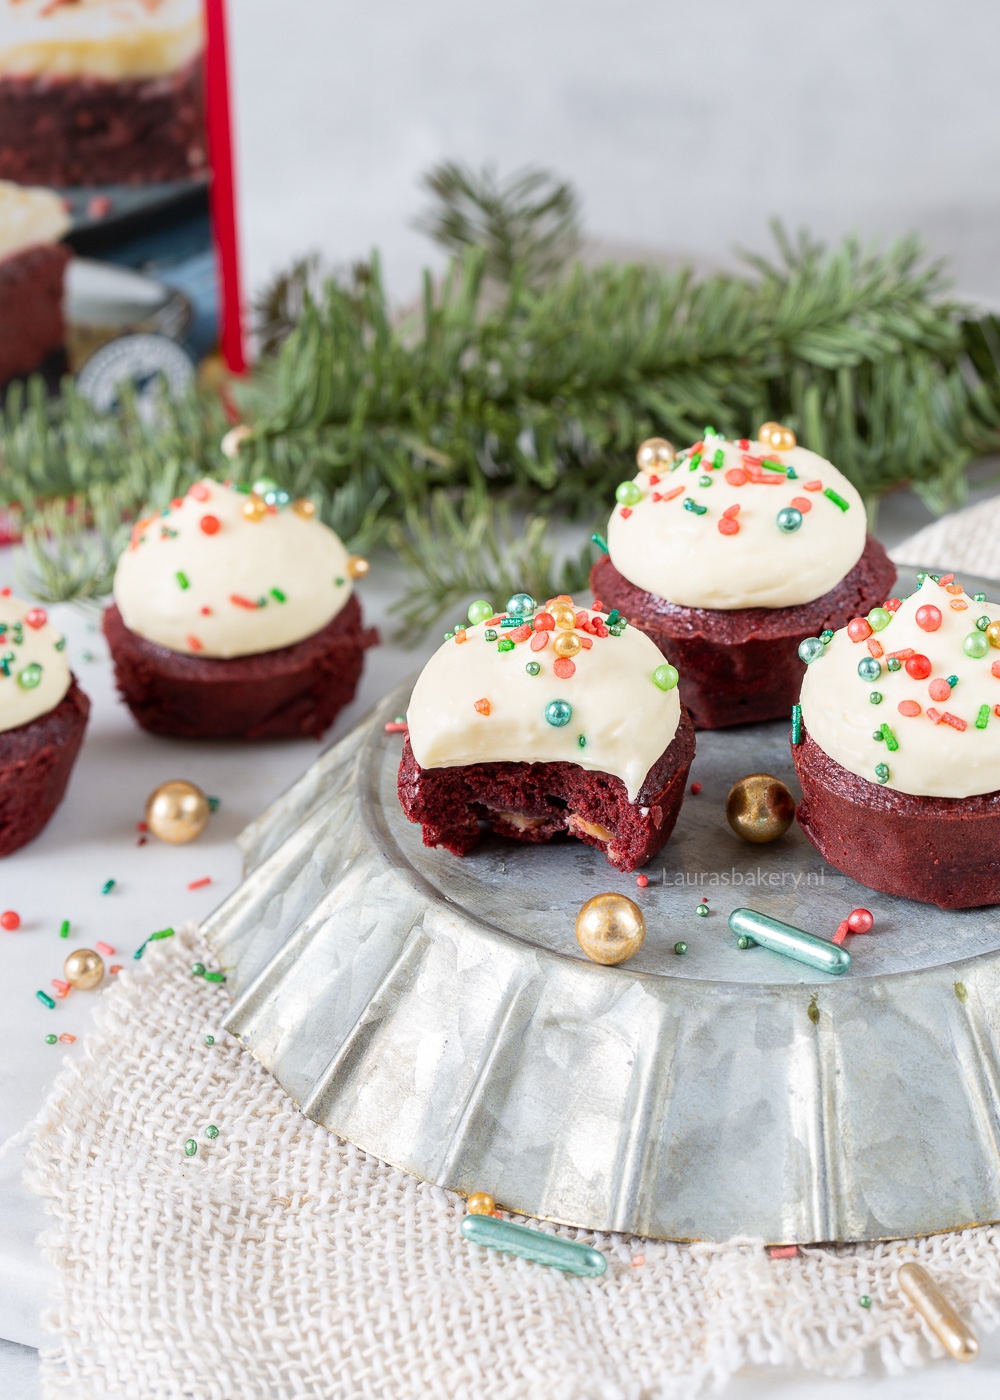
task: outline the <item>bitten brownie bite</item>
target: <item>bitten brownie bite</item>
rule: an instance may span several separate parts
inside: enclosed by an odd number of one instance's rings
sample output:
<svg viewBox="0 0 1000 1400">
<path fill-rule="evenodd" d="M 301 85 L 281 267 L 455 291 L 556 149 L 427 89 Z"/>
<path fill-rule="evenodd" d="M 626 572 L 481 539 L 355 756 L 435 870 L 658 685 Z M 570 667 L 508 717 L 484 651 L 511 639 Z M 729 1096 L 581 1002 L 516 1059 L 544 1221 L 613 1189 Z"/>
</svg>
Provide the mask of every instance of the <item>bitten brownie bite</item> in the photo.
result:
<svg viewBox="0 0 1000 1400">
<path fill-rule="evenodd" d="M 796 649 L 804 636 L 843 625 L 852 616 L 886 600 L 896 572 L 880 544 L 866 533 L 864 506 L 856 489 L 830 462 L 795 444 L 794 434 L 777 424 L 764 424 L 758 440 L 728 441 L 707 427 L 701 440 L 676 456 L 669 442 L 654 438 L 638 449 L 639 475 L 617 488 L 618 504 L 608 524 L 608 556 L 595 564 L 590 578 L 594 594 L 646 633 L 681 671 L 681 697 L 698 728 L 712 728 L 783 717 L 797 697 L 805 667 Z"/>
<path fill-rule="evenodd" d="M 168 508 L 138 522 L 116 569 L 113 605 L 105 612 L 104 629 L 111 651 L 119 690 L 138 722 L 153 733 L 189 738 L 237 738 L 249 740 L 321 736 L 353 696 L 362 668 L 364 651 L 378 642 L 377 631 L 363 627 L 359 602 L 352 592 L 352 579 L 367 572 L 367 561 L 348 555 L 336 533 L 318 520 L 311 500 L 294 501 L 270 479 L 243 488 L 207 480 L 195 484 Z"/>
<path fill-rule="evenodd" d="M 810 664 L 802 687 L 800 714 L 793 717 L 792 755 L 803 792 L 797 815 L 804 831 L 826 860 L 851 877 L 875 889 L 952 909 L 1000 903 L 1000 605 L 987 603 L 984 594 L 968 595 L 952 576 L 925 576 L 917 593 L 855 618 L 831 637 L 806 639 L 802 648 Z"/>
<path fill-rule="evenodd" d="M 61 355 L 65 337 L 63 309 L 64 274 L 71 250 L 59 241 L 71 225 L 59 195 L 50 190 L 25 188 L 0 180 L 0 389 L 13 378 L 24 377 L 47 366 L 51 358 Z"/>
<path fill-rule="evenodd" d="M 421 825 L 424 844 L 465 856 L 478 844 L 484 827 L 513 840 L 538 843 L 564 833 L 603 850 L 616 868 L 629 872 L 648 860 L 668 840 L 679 811 L 695 746 L 693 727 L 677 692 L 677 673 L 646 637 L 618 616 L 576 607 L 567 595 L 549 600 L 543 608 L 526 594 L 516 594 L 499 615 L 483 600 L 470 605 L 470 626 L 459 628 L 431 658 L 416 681 L 407 712 L 407 729 L 398 776 L 398 796 L 408 819 Z"/>
<path fill-rule="evenodd" d="M 202 53 L 204 45 L 202 0 L 0 0 L 0 176 L 27 184 L 84 186 L 175 181 L 206 170 Z"/>
<path fill-rule="evenodd" d="M 73 678 L 65 657 L 65 640 L 48 622 L 45 610 L 15 598 L 5 588 L 0 595 L 0 856 L 8 855 L 26 844 L 43 831 L 62 799 L 83 738 L 91 703 Z"/>
</svg>

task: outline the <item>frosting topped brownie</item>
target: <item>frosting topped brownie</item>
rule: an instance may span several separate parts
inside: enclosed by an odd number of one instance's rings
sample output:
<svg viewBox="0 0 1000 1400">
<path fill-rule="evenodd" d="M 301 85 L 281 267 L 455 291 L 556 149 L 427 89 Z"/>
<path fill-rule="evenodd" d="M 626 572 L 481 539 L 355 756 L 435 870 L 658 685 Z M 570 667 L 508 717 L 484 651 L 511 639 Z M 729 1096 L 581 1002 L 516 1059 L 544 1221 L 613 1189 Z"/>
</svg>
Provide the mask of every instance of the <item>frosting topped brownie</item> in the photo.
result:
<svg viewBox="0 0 1000 1400">
<path fill-rule="evenodd" d="M 27 724 L 55 709 L 69 690 L 72 678 L 65 654 L 65 638 L 49 624 L 45 609 L 14 597 L 7 588 L 0 592 L 0 732 L 6 732 Z"/>
<path fill-rule="evenodd" d="M 57 242 L 69 230 L 71 222 L 61 198 L 54 191 L 42 188 L 24 187 L 8 181 L 0 181 L 0 260 L 14 255 L 27 248 Z"/>
<path fill-rule="evenodd" d="M 203 44 L 202 0 L 0 0 L 0 74 L 14 76 L 85 77 L 116 81 L 167 75 L 183 67 L 201 52 Z"/>
<path fill-rule="evenodd" d="M 924 576 L 918 591 L 901 602 L 894 598 L 832 634 L 804 640 L 799 653 L 809 663 L 801 693 L 802 716 L 811 739 L 831 758 L 852 773 L 903 793 L 926 797 L 964 798 L 1000 791 L 1000 605 L 985 602 L 985 595 L 969 596 L 951 575 Z"/>
<path fill-rule="evenodd" d="M 471 605 L 469 626 L 457 629 L 428 661 L 415 684 L 407 712 L 409 743 L 417 763 L 423 770 L 495 762 L 534 763 L 566 762 L 620 778 L 633 802 L 647 775 L 673 739 L 682 716 L 675 670 L 647 637 L 613 612 L 576 607 L 567 595 L 551 599 L 543 607 L 525 593 L 510 598 L 505 611 L 496 614 L 485 601 Z"/>
<path fill-rule="evenodd" d="M 320 631 L 341 612 L 352 593 L 352 574 L 357 565 L 333 530 L 319 521 L 311 500 L 293 500 L 273 482 L 261 479 L 253 488 L 206 480 L 196 483 L 168 508 L 135 523 L 130 544 L 117 563 L 113 597 L 126 627 L 135 634 L 180 653 L 221 659 L 246 656 L 286 647 Z"/>
<path fill-rule="evenodd" d="M 685 607 L 730 610 L 758 607 L 783 608 L 810 602 L 826 594 L 852 570 L 863 554 L 866 537 L 865 509 L 856 488 L 829 461 L 798 445 L 779 450 L 774 442 L 745 439 L 733 442 L 707 429 L 701 440 L 678 454 L 650 454 L 649 467 L 617 488 L 617 505 L 607 525 L 610 561 L 624 578 L 645 591 Z"/>
</svg>

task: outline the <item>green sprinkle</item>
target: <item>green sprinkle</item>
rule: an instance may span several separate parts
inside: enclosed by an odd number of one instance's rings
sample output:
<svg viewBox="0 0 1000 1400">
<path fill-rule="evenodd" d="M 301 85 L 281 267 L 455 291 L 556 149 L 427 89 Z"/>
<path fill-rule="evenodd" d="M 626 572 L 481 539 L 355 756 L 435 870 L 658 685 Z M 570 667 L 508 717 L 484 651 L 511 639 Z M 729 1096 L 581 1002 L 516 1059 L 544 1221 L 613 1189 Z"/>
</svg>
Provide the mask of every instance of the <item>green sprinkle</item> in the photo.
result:
<svg viewBox="0 0 1000 1400">
<path fill-rule="evenodd" d="M 626 481 L 618 485 L 615 493 L 617 502 L 624 507 L 632 507 L 642 499 L 642 492 L 638 484 L 633 481 Z"/>
<path fill-rule="evenodd" d="M 69 920 L 63 920 L 60 926 L 59 935 L 62 938 L 68 938 L 71 926 Z"/>
<path fill-rule="evenodd" d="M 846 512 L 849 508 L 849 503 L 831 488 L 826 488 L 822 494 L 830 500 L 842 511 Z"/>
<path fill-rule="evenodd" d="M 607 615 L 607 624 L 609 627 L 617 623 L 620 617 L 620 613 L 617 608 L 613 608 Z"/>
<path fill-rule="evenodd" d="M 346 579 L 342 576 L 337 576 L 334 580 L 335 585 L 339 587 L 345 585 Z"/>
<path fill-rule="evenodd" d="M 794 467 L 789 465 L 786 469 L 786 479 L 790 481 L 799 479 Z"/>
<path fill-rule="evenodd" d="M 267 596 L 261 596 L 256 601 L 256 606 L 259 608 L 263 608 L 267 603 Z"/>
<path fill-rule="evenodd" d="M 966 655 L 973 659 L 980 659 L 986 655 L 989 649 L 989 642 L 985 635 L 977 630 L 966 636 L 963 641 L 963 649 Z"/>
<path fill-rule="evenodd" d="M 185 573 L 181 571 L 177 571 L 175 575 L 178 584 L 182 590 L 187 590 L 190 586 L 189 580 Z"/>
<path fill-rule="evenodd" d="M 191 975 L 197 977 L 204 976 L 206 969 L 204 964 L 200 961 L 192 964 L 190 969 Z"/>
<path fill-rule="evenodd" d="M 981 631 L 985 632 L 990 624 L 991 620 L 988 616 L 984 615 L 976 619 L 976 627 Z"/>
<path fill-rule="evenodd" d="M 454 632 L 447 632 L 443 634 L 443 639 L 446 641 L 452 640 L 454 637 Z"/>
<path fill-rule="evenodd" d="M 498 634 L 494 628 L 486 628 L 484 634 L 485 640 L 488 642 L 492 642 L 497 640 Z"/>
<path fill-rule="evenodd" d="M 43 673 L 42 667 L 37 663 L 30 663 L 17 674 L 17 683 L 23 689 L 28 690 L 36 688 L 41 682 Z"/>
<path fill-rule="evenodd" d="M 689 470 L 694 472 L 700 464 L 703 454 L 700 450 L 691 456 Z"/>
<path fill-rule="evenodd" d="M 869 695 L 869 702 L 876 705 L 882 703 L 883 697 L 882 693 L 878 691 L 872 691 Z"/>
<path fill-rule="evenodd" d="M 688 946 L 686 942 L 682 941 L 678 941 L 674 946 L 674 953 L 679 956 L 686 954 L 688 950 Z"/>
<path fill-rule="evenodd" d="M 165 939 L 175 936 L 175 931 L 173 927 L 166 928 L 152 933 L 147 941 L 156 941 Z"/>
<path fill-rule="evenodd" d="M 212 1140 L 218 1138 L 219 1134 L 219 1130 L 217 1126 L 213 1124 L 209 1124 L 204 1130 L 205 1137 Z"/>
<path fill-rule="evenodd" d="M 695 914 L 701 917 L 707 917 L 710 912 L 709 907 L 706 903 L 701 903 L 696 907 Z"/>
<path fill-rule="evenodd" d="M 678 684 L 679 672 L 674 666 L 667 663 L 657 667 L 652 674 L 653 683 L 664 692 L 672 689 Z"/>
<path fill-rule="evenodd" d="M 751 947 L 756 946 L 753 939 L 746 935 L 740 935 L 737 939 L 737 947 L 742 950 L 745 950 Z"/>
<path fill-rule="evenodd" d="M 590 540 L 603 554 L 607 555 L 609 551 L 606 539 L 600 534 L 595 532 L 591 535 Z"/>
<path fill-rule="evenodd" d="M 718 435 L 713 425 L 706 425 L 703 430 L 702 438 L 716 437 Z"/>
<path fill-rule="evenodd" d="M 934 583 L 940 583 L 941 575 L 932 573 L 931 572 L 930 577 Z"/>
<path fill-rule="evenodd" d="M 922 586 L 929 575 L 924 571 L 920 571 L 916 575 L 918 586 Z"/>
<path fill-rule="evenodd" d="M 116 880 L 112 878 L 107 880 L 103 885 L 101 891 L 102 894 L 106 895 L 113 891 L 116 886 Z"/>
<path fill-rule="evenodd" d="M 226 977 L 225 974 L 220 972 L 207 971 L 204 975 L 204 980 L 207 982 L 222 983 L 226 981 Z"/>
<path fill-rule="evenodd" d="M 526 664 L 525 669 L 526 673 L 530 676 L 537 676 L 541 669 L 540 664 L 536 661 L 530 661 Z"/>
<path fill-rule="evenodd" d="M 875 769 L 875 775 L 877 780 L 880 784 L 884 784 L 888 782 L 890 775 L 890 770 L 886 764 L 880 762 Z"/>
<path fill-rule="evenodd" d="M 870 1309 L 872 1305 L 872 1300 L 870 1296 L 866 1294 L 861 1294 L 858 1300 L 860 1306 L 866 1309 Z"/>
<path fill-rule="evenodd" d="M 694 501 L 693 498 L 685 497 L 683 504 L 685 509 L 691 512 L 701 515 L 707 513 L 708 508 Z"/>
<path fill-rule="evenodd" d="M 893 752 L 898 750 L 899 746 L 898 741 L 892 730 L 887 723 L 882 723 L 881 732 L 886 744 L 888 750 Z"/>
<path fill-rule="evenodd" d="M 716 450 L 713 456 L 712 465 L 713 469 L 719 469 L 724 465 L 725 457 L 724 450 L 720 448 Z"/>
<path fill-rule="evenodd" d="M 882 732 L 881 728 L 874 730 L 872 736 L 875 741 L 882 742 L 884 741 L 884 736 Z"/>
<path fill-rule="evenodd" d="M 578 747 L 582 749 L 586 747 L 586 738 L 584 734 L 580 734 L 577 739 Z"/>
<path fill-rule="evenodd" d="M 54 644 L 56 651 L 62 652 L 66 646 L 66 641 L 65 637 L 60 637 Z"/>
<path fill-rule="evenodd" d="M 820 640 L 826 645 L 833 639 L 834 631 L 830 629 L 824 629 L 820 634 Z"/>
<path fill-rule="evenodd" d="M 763 459 L 761 462 L 761 467 L 786 475 L 786 468 L 784 465 L 769 459 Z"/>
<path fill-rule="evenodd" d="M 50 1045 L 57 1043 L 58 1037 L 53 1033 L 48 1033 L 45 1038 L 45 1043 Z"/>
<path fill-rule="evenodd" d="M 55 1009 L 55 1000 L 45 992 L 41 990 L 37 990 L 35 995 L 38 1000 L 49 1009 Z"/>
<path fill-rule="evenodd" d="M 952 675 L 947 678 L 950 688 L 953 689 L 957 686 L 959 679 L 957 675 Z"/>
<path fill-rule="evenodd" d="M 699 478 L 699 485 L 703 487 L 707 487 L 711 486 L 712 482 L 712 478 L 708 476 L 703 476 Z"/>
<path fill-rule="evenodd" d="M 964 1004 L 967 1000 L 968 996 L 967 990 L 963 982 L 957 981 L 953 984 L 955 994 L 959 1001 Z"/>
<path fill-rule="evenodd" d="M 983 704 L 979 709 L 975 723 L 975 727 L 982 730 L 986 728 L 990 712 L 990 708 L 988 704 Z"/>
<path fill-rule="evenodd" d="M 619 637 L 621 636 L 625 626 L 623 621 L 609 627 L 609 634 L 614 637 Z"/>
<path fill-rule="evenodd" d="M 516 645 L 513 640 L 507 637 L 498 640 L 497 647 L 498 652 L 504 652 L 513 651 Z"/>
<path fill-rule="evenodd" d="M 901 661 L 897 658 L 891 657 L 886 660 L 889 672 L 896 672 L 900 670 L 902 666 Z"/>
<path fill-rule="evenodd" d="M 272 588 L 270 591 L 272 597 L 281 604 L 287 601 L 287 595 L 281 590 L 277 588 Z"/>
<path fill-rule="evenodd" d="M 184 1142 L 184 1152 L 187 1157 L 192 1157 L 197 1154 L 198 1148 L 197 1142 L 193 1139 L 190 1138 Z"/>
<path fill-rule="evenodd" d="M 216 812 L 221 804 L 221 799 L 214 796 L 207 796 L 206 799 L 212 813 Z M 396 722 L 405 722 L 405 715 L 402 719 Z"/>
<path fill-rule="evenodd" d="M 209 1034 L 205 1036 L 204 1043 L 207 1046 L 212 1046 L 215 1044 L 215 1040 L 214 1036 Z"/>
<path fill-rule="evenodd" d="M 818 994 L 814 993 L 807 1008 L 807 1015 L 813 1025 L 817 1025 L 822 1017 L 818 1007 Z"/>
<path fill-rule="evenodd" d="M 973 602 L 974 601 L 981 603 L 986 601 L 986 593 L 976 593 L 972 595 Z"/>
<path fill-rule="evenodd" d="M 524 625 L 525 620 L 523 616 L 511 615 L 513 616 L 506 616 L 502 619 L 500 624 L 502 629 L 512 629 Z"/>
</svg>

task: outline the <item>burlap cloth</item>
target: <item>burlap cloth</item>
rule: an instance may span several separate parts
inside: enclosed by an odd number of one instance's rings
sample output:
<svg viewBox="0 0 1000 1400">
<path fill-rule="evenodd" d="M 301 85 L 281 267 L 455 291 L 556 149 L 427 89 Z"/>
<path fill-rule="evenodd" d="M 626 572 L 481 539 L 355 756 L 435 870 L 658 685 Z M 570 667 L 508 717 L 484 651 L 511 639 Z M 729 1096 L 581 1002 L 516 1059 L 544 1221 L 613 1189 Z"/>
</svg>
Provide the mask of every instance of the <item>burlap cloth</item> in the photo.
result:
<svg viewBox="0 0 1000 1400">
<path fill-rule="evenodd" d="M 27 1181 L 46 1200 L 54 1222 L 42 1242 L 59 1278 L 46 1324 L 57 1340 L 43 1355 L 42 1386 L 45 1397 L 223 1400 L 462 1398 L 477 1400 L 651 1400 L 716 1391 L 744 1365 L 796 1365 L 837 1377 L 916 1366 L 943 1352 L 895 1286 L 895 1269 L 907 1258 L 925 1263 L 975 1328 L 990 1329 L 1000 1320 L 1000 1229 L 984 1227 L 923 1240 L 868 1246 L 805 1249 L 793 1260 L 771 1260 L 759 1240 L 688 1246 L 577 1232 L 609 1257 L 606 1276 L 589 1281 L 466 1244 L 459 1235 L 463 1199 L 382 1164 L 305 1119 L 275 1082 L 220 1028 L 226 990 L 190 976 L 190 962 L 210 959 L 193 928 L 148 950 L 106 993 L 83 1054 L 61 1071 L 32 1144 Z M 900 559 L 1000 575 L 1000 501 L 937 523 L 895 552 Z M 183 1154 L 188 1138 L 198 1141 L 197 1156 Z M 203 1136 L 207 1124 L 220 1128 L 214 1141 Z"/>
</svg>

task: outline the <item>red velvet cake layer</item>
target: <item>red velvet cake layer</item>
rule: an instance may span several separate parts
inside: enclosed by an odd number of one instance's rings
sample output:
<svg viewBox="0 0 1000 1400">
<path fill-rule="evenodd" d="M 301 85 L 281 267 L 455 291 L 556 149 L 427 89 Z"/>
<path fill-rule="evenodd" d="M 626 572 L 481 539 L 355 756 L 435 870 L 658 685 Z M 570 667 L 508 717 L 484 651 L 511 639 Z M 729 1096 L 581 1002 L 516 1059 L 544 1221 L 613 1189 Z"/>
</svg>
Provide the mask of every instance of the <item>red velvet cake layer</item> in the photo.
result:
<svg viewBox="0 0 1000 1400">
<path fill-rule="evenodd" d="M 177 72 L 158 77 L 118 81 L 87 77 L 7 76 L 0 79 L 0 177 L 20 183 L 61 187 L 148 183 L 179 180 L 204 172 L 206 167 L 202 63 L 199 57 Z"/>
<path fill-rule="evenodd" d="M 33 721 L 0 734 L 0 856 L 8 855 L 34 839 L 46 826 L 62 799 L 82 741 L 90 709 L 90 701 L 73 678 L 66 694 L 54 709 Z"/>
<path fill-rule="evenodd" d="M 63 346 L 65 331 L 63 312 L 63 284 L 65 267 L 71 255 L 69 248 L 62 244 L 38 244 L 0 260 L 0 388 L 14 377 L 22 377 L 41 369 L 48 356 Z"/>
<path fill-rule="evenodd" d="M 827 862 L 860 883 L 887 893 L 938 905 L 946 909 L 1000 904 L 1000 791 L 959 799 L 914 796 L 859 777 L 834 761 L 806 733 L 801 744 L 792 746 L 793 763 L 804 795 L 796 814 L 805 833 Z"/>
<path fill-rule="evenodd" d="M 364 628 L 357 596 L 352 595 L 338 615 L 320 631 L 288 647 L 232 659 L 206 658 L 178 653 L 138 636 L 127 628 L 114 604 L 104 614 L 103 629 L 110 646 L 118 688 L 139 724 L 152 733 L 185 738 L 236 738 L 246 740 L 321 737 L 343 707 L 352 701 L 362 669 L 364 651 L 378 642 L 377 630 Z"/>
<path fill-rule="evenodd" d="M 428 846 L 443 846 L 459 857 L 467 854 L 480 842 L 483 823 L 501 836 L 524 842 L 544 842 L 559 834 L 568 834 L 604 851 L 610 863 L 626 873 L 645 863 L 667 842 L 679 813 L 695 748 L 694 728 L 684 708 L 674 739 L 649 772 L 634 804 L 629 802 L 625 785 L 618 777 L 586 769 L 569 762 L 533 763 L 498 762 L 429 769 L 418 766 L 406 735 L 398 776 L 398 796 L 408 818 L 422 827 L 423 843 Z"/>
<path fill-rule="evenodd" d="M 791 607 L 724 610 L 684 607 L 638 588 L 623 577 L 606 556 L 594 564 L 590 579 L 592 590 L 605 609 L 614 608 L 649 636 L 680 673 L 680 695 L 698 728 L 708 729 L 787 716 L 798 697 L 805 666 L 796 653 L 801 640 L 827 629 L 835 630 L 889 598 L 897 574 L 880 543 L 870 536 L 859 562 L 834 588 L 816 600 Z"/>
</svg>

